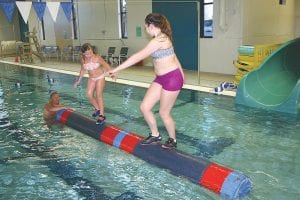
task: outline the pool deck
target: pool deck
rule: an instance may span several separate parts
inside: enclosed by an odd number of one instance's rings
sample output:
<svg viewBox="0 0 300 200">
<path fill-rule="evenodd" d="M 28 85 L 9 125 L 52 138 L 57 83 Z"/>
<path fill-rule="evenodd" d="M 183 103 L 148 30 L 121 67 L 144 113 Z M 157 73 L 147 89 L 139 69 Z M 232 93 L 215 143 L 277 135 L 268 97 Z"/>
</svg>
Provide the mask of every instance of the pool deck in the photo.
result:
<svg viewBox="0 0 300 200">
<path fill-rule="evenodd" d="M 213 93 L 213 89 L 219 86 L 223 81 L 229 82 L 233 82 L 234 78 L 234 75 L 222 74 L 203 72 L 198 73 L 197 71 L 184 70 L 185 76 L 185 81 L 184 88 L 199 91 Z M 153 67 L 147 66 L 134 66 L 129 68 L 118 73 L 116 80 L 112 80 L 110 77 L 106 77 L 106 81 L 114 81 L 118 83 L 138 86 L 147 88 L 154 78 L 154 74 Z M 0 62 L 9 64 L 20 65 L 27 67 L 45 70 L 74 75 L 79 75 L 80 65 L 81 64 L 72 62 L 64 62 L 57 60 L 52 60 L 44 62 L 40 62 L 35 60 L 35 63 L 31 64 L 22 64 L 18 62 L 15 62 L 15 58 L 9 57 L 11 58 L 0 58 Z M 222 95 L 231 96 L 235 97 L 236 92 L 234 91 L 224 91 L 218 94 Z M 87 74 L 84 75 L 87 77 Z"/>
</svg>

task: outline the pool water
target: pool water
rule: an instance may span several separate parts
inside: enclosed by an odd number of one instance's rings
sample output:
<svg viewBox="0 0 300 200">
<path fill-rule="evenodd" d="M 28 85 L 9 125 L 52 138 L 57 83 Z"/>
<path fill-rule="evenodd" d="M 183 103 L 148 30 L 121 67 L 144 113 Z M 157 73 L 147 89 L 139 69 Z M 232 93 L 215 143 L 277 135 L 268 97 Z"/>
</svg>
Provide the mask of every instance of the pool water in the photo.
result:
<svg viewBox="0 0 300 200">
<path fill-rule="evenodd" d="M 78 89 L 73 87 L 74 76 L 4 64 L 0 64 L 1 88 L 4 94 L 0 97 L 0 170 L 0 199 L 187 199 L 199 199 L 203 200 L 220 199 L 220 197 L 206 189 L 199 186 L 182 177 L 177 177 L 165 170 L 152 165 L 132 155 L 105 144 L 67 127 L 62 130 L 56 129 L 50 132 L 43 123 L 42 114 L 43 105 L 48 101 L 50 92 L 54 90 L 60 93 L 62 104 L 70 106 L 78 112 L 90 117 L 92 111 L 92 107 L 85 96 L 86 78 Z M 253 191 L 244 199 L 298 199 L 300 192 L 300 122 L 299 117 L 236 106 L 233 98 L 187 90 L 183 90 L 180 95 L 173 110 L 173 116 L 176 122 L 178 149 L 194 156 L 208 158 L 212 161 L 240 172 L 250 177 L 253 183 Z M 107 123 L 111 123 L 126 130 L 144 136 L 148 136 L 148 128 L 139 110 L 139 105 L 146 90 L 142 88 L 107 82 L 104 95 L 107 119 Z M 165 141 L 168 135 L 159 117 L 157 106 L 154 110 L 158 120 L 159 129 Z"/>
</svg>

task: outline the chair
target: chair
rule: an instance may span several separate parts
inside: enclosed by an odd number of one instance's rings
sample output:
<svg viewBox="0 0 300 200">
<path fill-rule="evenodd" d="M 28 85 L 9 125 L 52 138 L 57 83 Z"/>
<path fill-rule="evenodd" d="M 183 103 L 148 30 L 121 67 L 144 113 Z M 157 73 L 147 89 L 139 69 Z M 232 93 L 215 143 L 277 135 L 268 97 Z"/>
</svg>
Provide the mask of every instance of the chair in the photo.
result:
<svg viewBox="0 0 300 200">
<path fill-rule="evenodd" d="M 93 45 L 92 47 L 95 54 L 96 53 L 97 54 L 98 53 L 98 49 L 97 46 Z"/>
<path fill-rule="evenodd" d="M 56 58 L 57 62 L 59 60 L 60 54 L 60 48 L 57 46 L 52 46 L 51 48 L 51 52 L 49 54 L 49 58 Z"/>
<path fill-rule="evenodd" d="M 73 47 L 69 45 L 68 46 L 64 46 L 61 53 L 61 58 L 62 62 L 64 60 L 68 61 L 73 59 Z"/>
<path fill-rule="evenodd" d="M 53 58 L 51 57 L 56 57 L 57 61 L 58 59 L 60 54 L 60 50 L 58 46 L 50 46 L 44 45 L 46 46 L 42 46 L 41 49 L 43 56 L 49 59 Z"/>
<path fill-rule="evenodd" d="M 50 52 L 51 48 L 51 47 L 46 45 L 42 45 L 41 47 L 41 51 L 43 55 L 43 57 L 48 58 L 48 52 Z"/>
<path fill-rule="evenodd" d="M 74 46 L 73 49 L 73 56 L 72 54 L 73 58 L 72 58 L 74 63 L 75 59 L 76 61 L 80 61 L 81 57 L 81 53 L 82 55 L 81 50 L 81 46 Z"/>
<path fill-rule="evenodd" d="M 119 56 L 114 57 L 113 59 L 114 63 L 118 64 L 119 65 L 123 62 L 128 58 L 128 52 L 129 48 L 127 47 L 121 47 L 120 51 Z"/>
<path fill-rule="evenodd" d="M 113 59 L 116 47 L 109 47 L 108 50 L 107 54 L 102 56 L 107 63 L 112 64 L 113 64 Z"/>
</svg>

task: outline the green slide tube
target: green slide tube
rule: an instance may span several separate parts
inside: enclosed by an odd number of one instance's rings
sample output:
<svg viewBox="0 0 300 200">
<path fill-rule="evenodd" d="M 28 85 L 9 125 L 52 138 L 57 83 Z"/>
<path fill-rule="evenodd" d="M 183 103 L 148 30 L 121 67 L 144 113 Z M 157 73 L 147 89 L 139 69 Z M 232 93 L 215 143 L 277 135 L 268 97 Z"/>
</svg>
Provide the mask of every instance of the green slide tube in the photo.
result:
<svg viewBox="0 0 300 200">
<path fill-rule="evenodd" d="M 252 107 L 298 115 L 300 110 L 300 38 L 298 38 L 287 42 L 282 45 L 266 58 L 257 69 L 250 72 L 243 77 L 239 84 L 236 96 L 236 104 Z"/>
</svg>

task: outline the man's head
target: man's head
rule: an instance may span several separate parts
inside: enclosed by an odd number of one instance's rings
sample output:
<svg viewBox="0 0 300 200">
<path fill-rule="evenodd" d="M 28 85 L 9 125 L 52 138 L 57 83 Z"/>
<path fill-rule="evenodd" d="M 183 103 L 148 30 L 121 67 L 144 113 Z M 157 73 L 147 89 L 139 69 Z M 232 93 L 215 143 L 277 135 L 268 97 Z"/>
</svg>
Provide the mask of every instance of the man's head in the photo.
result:
<svg viewBox="0 0 300 200">
<path fill-rule="evenodd" d="M 54 105 L 59 105 L 60 98 L 59 97 L 59 93 L 57 92 L 52 92 L 50 95 L 50 102 Z"/>
</svg>

